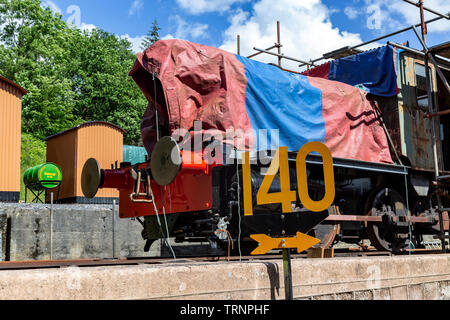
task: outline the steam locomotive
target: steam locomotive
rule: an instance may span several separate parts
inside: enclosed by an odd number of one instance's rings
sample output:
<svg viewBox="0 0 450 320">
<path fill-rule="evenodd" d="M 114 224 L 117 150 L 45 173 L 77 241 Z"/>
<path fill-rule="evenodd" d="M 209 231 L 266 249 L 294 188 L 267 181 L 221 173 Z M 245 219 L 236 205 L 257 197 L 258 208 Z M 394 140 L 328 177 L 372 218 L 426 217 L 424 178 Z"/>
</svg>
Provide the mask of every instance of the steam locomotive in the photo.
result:
<svg viewBox="0 0 450 320">
<path fill-rule="evenodd" d="M 329 248 L 337 242 L 357 243 L 366 238 L 379 250 L 399 252 L 407 248 L 424 248 L 423 235 L 438 235 L 441 239 L 449 229 L 448 208 L 450 204 L 450 128 L 448 118 L 431 117 L 423 100 L 424 82 L 423 62 L 407 52 L 396 52 L 387 46 L 334 61 L 337 66 L 332 70 L 343 72 L 342 81 L 328 80 L 319 74 L 329 66 L 321 66 L 302 75 L 284 71 L 277 67 L 248 59 L 214 48 L 179 40 L 165 40 L 157 42 L 137 57 L 137 61 L 130 74 L 150 103 L 141 124 L 142 139 L 149 155 L 148 162 L 135 165 L 123 163 L 116 169 L 101 169 L 95 159 L 88 159 L 82 173 L 82 188 L 86 197 L 93 198 L 99 188 L 114 188 L 120 191 L 119 218 L 137 218 L 142 224 L 146 252 L 155 240 L 170 237 L 179 242 L 207 242 L 225 248 L 233 241 L 243 254 L 251 252 L 257 244 L 248 236 L 261 233 L 276 237 L 293 236 L 298 232 L 307 233 L 321 240 L 319 246 Z M 431 67 L 434 100 L 443 108 L 449 100 Z M 297 152 L 313 141 L 326 145 L 332 156 L 332 165 L 317 148 L 308 150 L 300 161 Z M 322 203 L 332 192 L 333 196 L 329 204 L 316 210 L 305 204 L 305 198 L 314 203 Z M 351 70 L 364 69 L 368 72 L 353 76 Z M 373 56 L 384 58 L 373 63 Z M 329 190 L 330 171 L 333 191 Z"/>
</svg>

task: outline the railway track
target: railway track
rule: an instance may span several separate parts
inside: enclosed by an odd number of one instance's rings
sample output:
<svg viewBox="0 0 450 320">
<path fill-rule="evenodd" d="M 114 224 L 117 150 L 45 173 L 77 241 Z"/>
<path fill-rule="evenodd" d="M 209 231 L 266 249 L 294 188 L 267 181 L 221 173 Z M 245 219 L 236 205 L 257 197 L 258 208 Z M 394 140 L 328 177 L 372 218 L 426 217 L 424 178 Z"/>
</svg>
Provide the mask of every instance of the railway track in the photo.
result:
<svg viewBox="0 0 450 320">
<path fill-rule="evenodd" d="M 0 270 L 19 270 L 42 269 L 77 267 L 83 268 L 92 267 L 119 266 L 148 265 L 183 263 L 187 264 L 191 263 L 222 262 L 237 262 L 239 261 L 246 262 L 272 260 L 282 259 L 282 255 L 277 253 L 254 256 L 233 256 L 229 257 L 225 256 L 183 256 L 176 259 L 160 257 L 144 257 L 128 258 L 106 259 L 90 259 L 68 260 L 29 261 L 24 261 L 0 262 Z M 365 257 L 392 256 L 393 254 L 387 251 L 378 251 L 370 248 L 366 250 L 357 249 L 335 249 L 334 254 L 334 258 L 347 257 Z M 416 249 L 410 251 L 406 250 L 395 255 L 413 255 L 436 254 L 443 253 L 442 250 L 436 250 Z M 292 254 L 291 259 L 307 259 L 307 254 L 303 253 L 301 254 Z"/>
</svg>

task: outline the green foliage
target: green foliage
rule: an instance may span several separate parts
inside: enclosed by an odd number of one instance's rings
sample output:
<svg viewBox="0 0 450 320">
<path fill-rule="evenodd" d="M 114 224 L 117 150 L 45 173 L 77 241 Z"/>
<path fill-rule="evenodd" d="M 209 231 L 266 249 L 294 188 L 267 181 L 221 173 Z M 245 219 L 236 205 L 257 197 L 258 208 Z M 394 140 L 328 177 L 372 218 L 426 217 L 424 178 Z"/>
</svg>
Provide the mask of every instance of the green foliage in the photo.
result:
<svg viewBox="0 0 450 320">
<path fill-rule="evenodd" d="M 141 45 L 141 49 L 144 50 L 160 39 L 159 36 L 159 31 L 162 29 L 158 27 L 157 20 L 155 19 L 152 24 L 152 28 L 144 38 Z"/>
<path fill-rule="evenodd" d="M 123 141 L 128 144 L 137 144 L 140 138 L 139 125 L 147 103 L 143 95 L 128 74 L 135 61 L 135 56 L 131 50 L 131 44 L 126 40 L 120 40 L 115 36 L 99 29 L 88 32 L 67 26 L 58 14 L 54 14 L 48 9 L 42 9 L 40 0 L 0 0 L 0 65 L 0 74 L 16 82 L 30 92 L 23 99 L 23 131 L 41 139 L 84 122 L 97 120 L 108 121 L 123 127 L 127 132 Z"/>
<path fill-rule="evenodd" d="M 25 187 L 23 181 L 23 176 L 26 170 L 32 167 L 42 164 L 46 162 L 46 143 L 42 140 L 33 137 L 31 134 L 23 133 L 21 139 L 21 180 L 20 199 L 23 200 L 25 199 Z M 27 194 L 31 197 L 31 193 Z"/>
<path fill-rule="evenodd" d="M 70 64 L 67 69 L 68 78 L 72 79 L 72 90 L 77 95 L 74 101 L 74 114 L 78 115 L 85 120 L 101 120 L 108 121 L 120 126 L 127 131 L 125 138 L 125 143 L 138 144 L 140 136 L 140 122 L 146 106 L 146 101 L 144 96 L 128 74 L 135 61 L 135 56 L 131 50 L 131 44 L 126 40 L 120 40 L 113 35 L 95 28 L 91 33 L 78 33 L 76 42 L 72 45 L 74 50 Z"/>
</svg>

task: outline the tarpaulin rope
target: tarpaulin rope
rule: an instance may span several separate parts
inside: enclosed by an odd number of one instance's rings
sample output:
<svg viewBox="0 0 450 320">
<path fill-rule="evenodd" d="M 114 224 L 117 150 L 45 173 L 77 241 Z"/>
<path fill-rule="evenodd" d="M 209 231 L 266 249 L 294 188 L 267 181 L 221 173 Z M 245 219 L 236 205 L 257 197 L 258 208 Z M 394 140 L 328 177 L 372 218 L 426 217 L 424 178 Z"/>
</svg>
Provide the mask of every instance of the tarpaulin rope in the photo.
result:
<svg viewBox="0 0 450 320">
<path fill-rule="evenodd" d="M 174 251 L 170 243 L 170 236 L 168 228 L 168 224 L 166 214 L 165 208 L 164 193 L 163 187 L 161 185 L 161 196 L 163 212 L 163 215 L 165 223 L 166 235 L 164 238 L 164 240 L 166 244 L 169 248 L 174 258 L 176 260 L 176 256 Z M 156 79 L 155 74 L 156 73 L 152 72 L 152 76 L 154 92 L 154 102 L 156 121 L 157 139 L 158 143 L 160 139 L 159 120 L 159 114 L 157 104 L 157 98 Z M 159 217 L 158 211 L 156 207 L 155 201 L 153 201 L 154 207 L 157 217 L 157 221 L 161 230 L 162 235 L 164 236 L 164 233 L 162 231 L 162 226 Z"/>
<path fill-rule="evenodd" d="M 156 79 L 155 74 L 156 73 L 152 72 L 152 76 L 154 91 L 154 102 L 156 121 L 157 139 L 158 142 L 160 140 L 159 127 L 159 116 L 157 104 L 157 98 L 156 83 Z"/>
</svg>

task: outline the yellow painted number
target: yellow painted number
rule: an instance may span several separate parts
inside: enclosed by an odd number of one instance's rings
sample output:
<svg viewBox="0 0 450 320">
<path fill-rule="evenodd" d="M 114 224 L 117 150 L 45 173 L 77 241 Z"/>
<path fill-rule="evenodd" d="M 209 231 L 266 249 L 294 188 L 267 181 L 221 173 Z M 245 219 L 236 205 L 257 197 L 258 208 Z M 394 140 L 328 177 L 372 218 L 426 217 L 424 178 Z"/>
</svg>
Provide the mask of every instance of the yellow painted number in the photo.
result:
<svg viewBox="0 0 450 320">
<path fill-rule="evenodd" d="M 250 161 L 249 152 L 245 152 L 243 158 L 243 164 L 242 162 L 243 170 L 243 186 L 244 208 L 244 215 L 247 216 L 253 215 L 252 191 L 251 184 L 251 172 Z"/>
<path fill-rule="evenodd" d="M 319 142 L 312 142 L 307 144 L 298 152 L 296 160 L 296 165 L 298 188 L 299 198 L 304 207 L 313 212 L 320 212 L 325 210 L 333 203 L 335 196 L 333 164 L 331 153 L 325 145 Z M 292 202 L 296 200 L 296 192 L 290 189 L 290 181 L 288 155 L 288 151 L 287 147 L 281 147 L 277 151 L 257 193 L 257 204 L 260 205 L 278 203 L 282 203 L 282 213 L 288 213 L 292 212 Z M 306 156 L 312 152 L 317 152 L 322 156 L 324 173 L 325 189 L 325 195 L 323 199 L 319 201 L 315 201 L 310 198 L 308 191 L 306 168 Z M 245 152 L 243 159 L 243 185 L 244 207 L 244 215 L 249 216 L 253 215 L 252 191 L 251 186 L 251 172 L 249 156 L 249 152 Z M 268 192 L 278 171 L 280 176 L 280 192 L 272 193 Z"/>
<path fill-rule="evenodd" d="M 297 167 L 297 182 L 300 202 L 302 203 L 304 207 L 313 212 L 320 212 L 326 210 L 333 202 L 335 197 L 334 174 L 332 156 L 328 148 L 323 144 L 319 142 L 312 142 L 303 146 L 298 153 L 296 161 Z M 309 197 L 308 189 L 306 167 L 306 156 L 312 152 L 317 152 L 322 156 L 323 164 L 325 188 L 325 195 L 323 199 L 319 201 L 314 201 Z"/>
<path fill-rule="evenodd" d="M 264 178 L 257 195 L 257 203 L 263 205 L 265 204 L 282 203 L 282 213 L 288 213 L 292 212 L 292 207 L 291 203 L 296 200 L 296 195 L 295 191 L 290 190 L 289 164 L 288 163 L 288 150 L 286 146 L 278 149 Z M 279 169 L 280 175 L 280 192 L 273 193 L 269 193 L 269 190 L 274 178 Z"/>
</svg>

